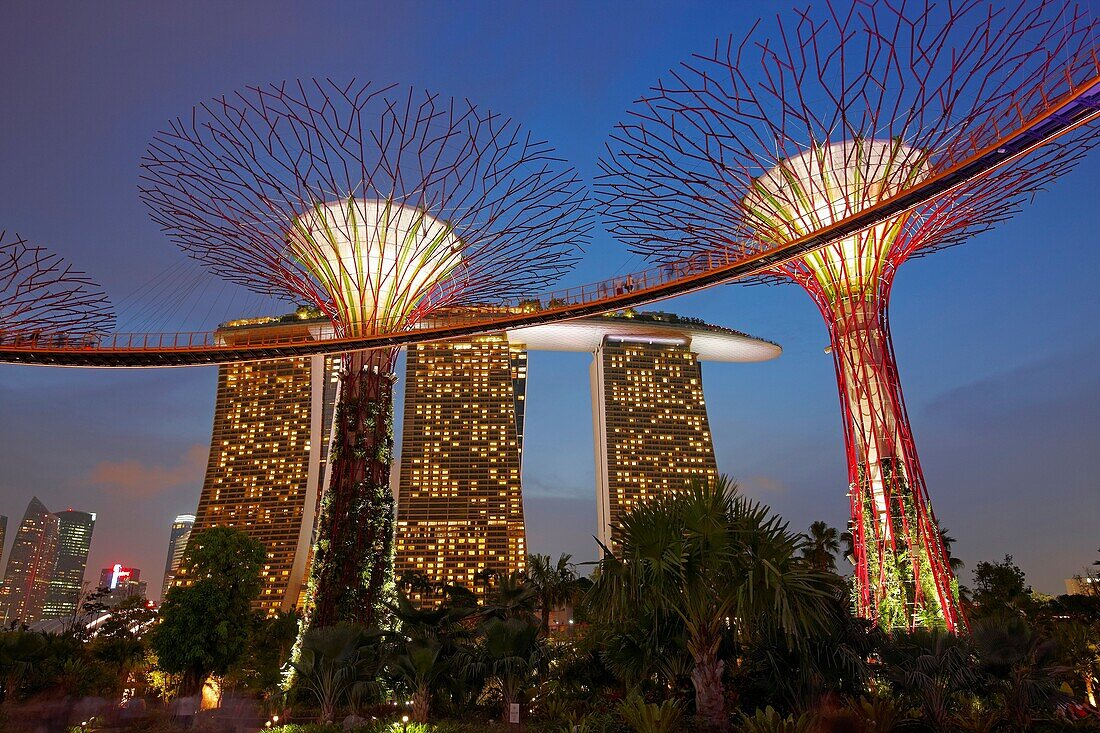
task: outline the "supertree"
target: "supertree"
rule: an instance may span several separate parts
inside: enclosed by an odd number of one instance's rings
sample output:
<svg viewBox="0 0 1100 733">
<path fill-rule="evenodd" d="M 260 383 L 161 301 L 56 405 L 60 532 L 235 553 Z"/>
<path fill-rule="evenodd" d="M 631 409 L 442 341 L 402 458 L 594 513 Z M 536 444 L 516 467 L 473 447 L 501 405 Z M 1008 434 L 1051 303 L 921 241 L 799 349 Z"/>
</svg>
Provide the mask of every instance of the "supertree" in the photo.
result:
<svg viewBox="0 0 1100 733">
<path fill-rule="evenodd" d="M 115 318 L 110 302 L 101 289 L 82 272 L 76 270 L 60 256 L 6 231 L 0 231 L 0 342 L 39 342 L 43 345 L 64 346 L 80 345 L 112 330 Z"/>
<path fill-rule="evenodd" d="M 313 304 L 329 318 L 338 336 L 351 336 L 398 332 L 412 327 L 443 306 L 503 303 L 555 280 L 576 262 L 590 227 L 588 200 L 576 174 L 550 148 L 511 120 L 471 103 L 408 88 L 312 80 L 257 87 L 206 102 L 156 135 L 143 160 L 141 195 L 156 221 L 180 247 L 220 275 L 253 290 Z M 330 456 L 330 481 L 323 494 L 307 596 L 307 625 L 318 628 L 346 620 L 369 624 L 374 620 L 392 571 L 393 502 L 389 482 L 392 447 L 392 389 L 397 348 L 345 353 Z"/>
<path fill-rule="evenodd" d="M 612 134 L 596 186 L 596 200 L 615 234 L 636 252 L 670 265 L 708 255 L 747 256 L 793 241 L 904 192 L 933 175 L 944 173 L 1043 111 L 1045 103 L 1097 74 L 1096 26 L 1081 9 L 1057 3 L 1024 3 L 1002 10 L 974 0 L 938 3 L 856 2 L 843 8 L 797 11 L 768 31 L 759 23 L 742 39 L 727 38 L 678 66 L 640 98 Z M 930 502 L 903 399 L 888 324 L 888 302 L 897 268 L 907 259 L 963 242 L 1014 213 L 1031 194 L 1065 172 L 1097 142 L 1094 122 L 1080 125 L 1048 145 L 1011 158 L 987 176 L 970 177 L 923 204 L 767 270 L 756 282 L 794 281 L 810 294 L 828 326 L 843 416 L 855 558 L 854 604 L 857 613 L 886 627 L 941 626 L 955 631 L 965 624 L 957 589 Z"/>
</svg>

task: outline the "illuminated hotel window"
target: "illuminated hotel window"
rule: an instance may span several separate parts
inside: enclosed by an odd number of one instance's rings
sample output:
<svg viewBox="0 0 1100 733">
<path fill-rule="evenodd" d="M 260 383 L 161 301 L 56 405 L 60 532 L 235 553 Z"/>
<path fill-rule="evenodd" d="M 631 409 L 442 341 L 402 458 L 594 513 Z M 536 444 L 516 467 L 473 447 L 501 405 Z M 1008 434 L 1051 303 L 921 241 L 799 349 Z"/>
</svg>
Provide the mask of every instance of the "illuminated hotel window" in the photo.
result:
<svg viewBox="0 0 1100 733">
<path fill-rule="evenodd" d="M 398 530 L 395 572 L 398 577 L 408 572 L 422 573 L 437 582 L 469 582 L 473 575 L 469 565 L 504 573 L 523 569 L 525 562 L 520 475 L 527 351 L 509 344 L 501 334 L 457 343 L 421 344 L 408 352 L 398 505 Z M 482 479 L 496 476 L 491 497 L 483 488 Z M 492 546 L 513 547 L 505 554 L 487 549 Z M 488 523 L 485 517 L 499 517 L 508 521 Z M 503 471 L 508 479 L 498 478 Z"/>
<path fill-rule="evenodd" d="M 614 544 L 614 529 L 624 514 L 646 498 L 676 490 L 695 477 L 710 479 L 717 475 L 702 389 L 701 369 L 695 356 L 685 346 L 630 343 L 605 339 L 595 356 L 599 398 L 594 400 L 597 419 L 604 427 L 602 452 L 606 465 L 596 467 L 601 519 L 607 517 L 607 526 L 600 527 L 601 541 Z"/>
</svg>

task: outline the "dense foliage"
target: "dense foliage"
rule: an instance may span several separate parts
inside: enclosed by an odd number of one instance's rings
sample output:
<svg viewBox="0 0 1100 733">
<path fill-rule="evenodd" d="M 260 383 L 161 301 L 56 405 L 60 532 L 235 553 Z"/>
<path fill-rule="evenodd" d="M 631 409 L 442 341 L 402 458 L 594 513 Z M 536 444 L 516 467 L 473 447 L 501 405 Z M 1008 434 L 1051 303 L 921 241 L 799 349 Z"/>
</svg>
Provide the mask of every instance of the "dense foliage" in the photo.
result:
<svg viewBox="0 0 1100 733">
<path fill-rule="evenodd" d="M 306 631 L 293 666 L 287 663 L 301 620 L 291 615 L 264 617 L 247 610 L 256 593 L 262 553 L 240 533 L 224 529 L 189 549 L 187 572 L 194 585 L 174 589 L 151 631 L 152 613 L 142 603 L 121 607 L 97 632 L 48 635 L 17 629 L 0 634 L 0 729 L 9 732 L 81 724 L 80 730 L 277 730 L 283 733 L 486 733 L 509 730 L 511 713 L 518 709 L 522 726 L 533 733 L 663 733 L 719 730 L 752 733 L 839 731 L 1100 731 L 1100 720 L 1089 706 L 1100 675 L 1100 596 L 1045 597 L 1033 592 L 1011 558 L 974 565 L 969 634 L 956 637 L 937 629 L 884 631 L 851 615 L 845 579 L 830 571 L 846 538 L 820 522 L 800 536 L 767 508 L 742 498 L 733 484 L 723 481 L 654 502 L 633 512 L 590 579 L 580 577 L 568 558 L 531 557 L 527 575 L 486 576 L 478 587 L 430 586 L 425 578 L 402 579 L 385 614 L 385 627 L 335 626 Z M 212 709 L 197 712 L 182 705 L 198 684 Z M 574 624 L 549 624 L 550 610 L 570 610 Z M 421 591 L 444 600 L 427 608 L 409 599 Z"/>
</svg>

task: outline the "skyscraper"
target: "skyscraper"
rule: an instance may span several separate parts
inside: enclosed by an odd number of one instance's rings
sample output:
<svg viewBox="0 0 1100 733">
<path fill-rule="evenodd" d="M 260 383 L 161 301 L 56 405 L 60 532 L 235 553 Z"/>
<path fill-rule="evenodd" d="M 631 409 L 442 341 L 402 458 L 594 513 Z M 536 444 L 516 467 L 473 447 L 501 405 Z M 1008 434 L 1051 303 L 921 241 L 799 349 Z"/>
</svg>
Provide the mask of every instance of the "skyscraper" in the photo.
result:
<svg viewBox="0 0 1100 733">
<path fill-rule="evenodd" d="M 195 521 L 195 514 L 180 514 L 174 520 L 171 526 L 170 537 L 160 600 L 163 603 L 172 580 L 179 566 L 193 526 Z"/>
<path fill-rule="evenodd" d="M 57 547 L 53 570 L 49 582 L 41 618 L 45 619 L 70 617 L 75 614 L 83 583 L 96 516 L 94 513 L 70 510 L 54 513 L 58 520 Z"/>
<path fill-rule="evenodd" d="M 332 357 L 316 356 L 270 361 L 220 365 L 210 455 L 191 536 L 215 526 L 237 527 L 262 542 L 268 555 L 262 570 L 263 584 L 256 608 L 270 613 L 295 607 L 300 593 L 311 546 L 319 492 L 323 482 L 338 372 Z M 317 336 L 328 325 L 304 311 L 281 318 L 263 318 L 229 322 L 218 329 L 218 338 L 227 343 L 243 343 L 256 338 Z M 174 583 L 187 584 L 187 577 L 177 572 Z"/>
<path fill-rule="evenodd" d="M 8 561 L 3 588 L 0 592 L 0 614 L 5 622 L 15 620 L 28 624 L 40 619 L 47 593 L 49 583 L 54 567 L 57 550 L 59 520 L 35 497 L 30 502 L 17 532 Z"/>
<path fill-rule="evenodd" d="M 419 344 L 408 348 L 395 549 L 395 576 L 419 572 L 434 583 L 459 584 L 480 590 L 474 576 L 483 571 L 508 573 L 525 569 L 527 551 L 520 478 L 528 354 L 522 345 L 510 344 L 507 335 L 500 333 L 466 340 Z"/>
<path fill-rule="evenodd" d="M 123 566 L 122 564 L 117 563 L 111 567 L 102 569 L 98 587 L 107 589 L 111 592 L 102 600 L 106 605 L 112 607 L 133 596 L 147 597 L 147 582 L 140 580 L 140 569 Z"/>
<path fill-rule="evenodd" d="M 596 351 L 591 369 L 596 466 L 598 537 L 605 546 L 612 547 L 621 518 L 639 503 L 676 491 L 693 479 L 713 480 L 718 474 L 703 392 L 701 365 L 685 341 L 606 336 Z"/>
<path fill-rule="evenodd" d="M 595 455 L 598 538 L 606 547 L 613 547 L 614 532 L 623 516 L 638 503 L 685 486 L 692 479 L 710 480 L 718 475 L 703 391 L 701 361 L 752 362 L 776 358 L 782 350 L 776 345 L 735 331 L 663 312 L 627 312 L 509 331 L 509 340 L 526 343 L 530 350 L 589 351 L 594 355 L 590 370 Z"/>
</svg>

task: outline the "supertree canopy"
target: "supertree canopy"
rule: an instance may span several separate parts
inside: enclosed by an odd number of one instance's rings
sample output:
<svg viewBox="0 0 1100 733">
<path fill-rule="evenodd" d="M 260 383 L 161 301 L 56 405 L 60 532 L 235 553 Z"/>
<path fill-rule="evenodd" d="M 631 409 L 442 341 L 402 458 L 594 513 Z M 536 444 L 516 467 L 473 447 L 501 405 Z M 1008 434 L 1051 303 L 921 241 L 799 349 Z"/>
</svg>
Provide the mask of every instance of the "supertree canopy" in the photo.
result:
<svg viewBox="0 0 1100 733">
<path fill-rule="evenodd" d="M 739 258 L 799 239 L 899 194 L 963 161 L 1042 111 L 1046 102 L 1097 75 L 1097 25 L 1080 9 L 1059 3 L 1023 3 L 1007 9 L 966 0 L 940 3 L 855 2 L 848 8 L 796 12 L 769 31 L 759 24 L 744 39 L 718 40 L 710 52 L 693 55 L 641 98 L 613 133 L 597 184 L 597 199 L 615 234 L 637 252 L 664 262 L 718 253 Z M 1090 122 L 979 177 L 966 178 L 934 199 L 768 270 L 758 281 L 795 281 L 811 295 L 828 325 L 844 420 L 856 569 L 856 612 L 887 627 L 939 626 L 955 630 L 965 623 L 938 523 L 934 518 L 905 409 L 888 327 L 888 300 L 897 268 L 908 258 L 960 243 L 1011 215 L 1034 192 L 1073 166 L 1097 142 L 1098 126 Z"/>
<path fill-rule="evenodd" d="M 75 270 L 61 257 L 16 235 L 0 230 L 0 341 L 33 340 L 48 345 L 78 345 L 113 329 L 115 317 L 110 302 L 102 290 L 83 273 Z"/>
<path fill-rule="evenodd" d="M 312 303 L 329 317 L 337 333 L 350 337 L 410 329 L 441 306 L 500 303 L 552 282 L 576 262 L 591 225 L 586 194 L 573 170 L 513 121 L 471 103 L 409 89 L 314 80 L 254 88 L 202 104 L 155 137 L 144 160 L 142 195 L 154 219 L 182 248 L 221 275 L 254 290 Z M 305 612 L 310 626 L 326 626 L 345 620 L 368 624 L 373 620 L 391 573 L 393 510 L 388 476 L 393 446 L 391 408 L 395 348 L 345 354 L 331 453 L 330 484 L 324 491 Z"/>
</svg>

